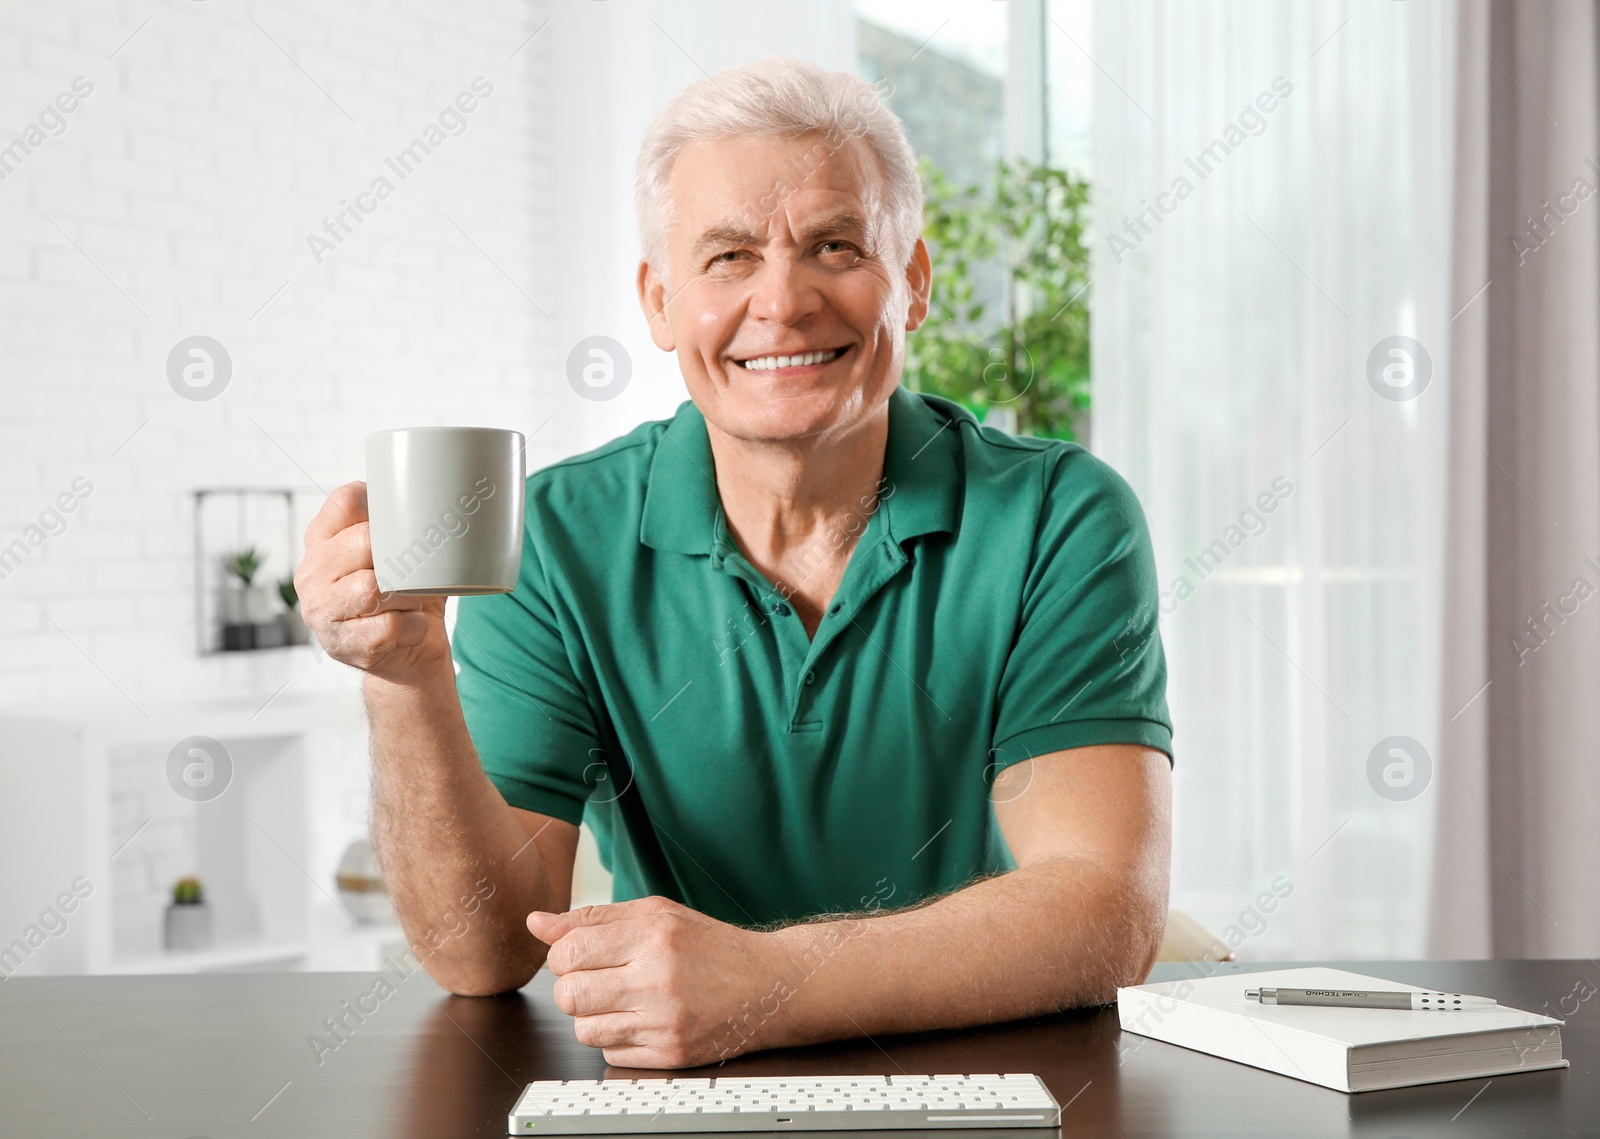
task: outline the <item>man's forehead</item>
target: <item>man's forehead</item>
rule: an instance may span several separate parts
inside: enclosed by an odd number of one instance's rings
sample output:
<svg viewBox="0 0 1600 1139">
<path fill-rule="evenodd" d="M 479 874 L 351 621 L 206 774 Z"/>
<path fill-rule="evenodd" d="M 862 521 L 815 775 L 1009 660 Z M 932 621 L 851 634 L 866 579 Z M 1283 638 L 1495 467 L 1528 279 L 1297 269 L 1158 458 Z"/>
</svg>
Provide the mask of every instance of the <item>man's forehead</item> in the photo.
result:
<svg viewBox="0 0 1600 1139">
<path fill-rule="evenodd" d="M 749 139 L 724 139 L 690 144 L 679 154 L 670 178 L 678 240 L 700 243 L 701 236 L 715 229 L 729 233 L 737 227 L 745 236 L 765 236 L 775 228 L 796 232 L 850 213 L 857 228 L 869 227 L 874 199 L 870 151 L 860 139 L 828 140 L 818 133 L 790 139 L 763 136 Z"/>
</svg>

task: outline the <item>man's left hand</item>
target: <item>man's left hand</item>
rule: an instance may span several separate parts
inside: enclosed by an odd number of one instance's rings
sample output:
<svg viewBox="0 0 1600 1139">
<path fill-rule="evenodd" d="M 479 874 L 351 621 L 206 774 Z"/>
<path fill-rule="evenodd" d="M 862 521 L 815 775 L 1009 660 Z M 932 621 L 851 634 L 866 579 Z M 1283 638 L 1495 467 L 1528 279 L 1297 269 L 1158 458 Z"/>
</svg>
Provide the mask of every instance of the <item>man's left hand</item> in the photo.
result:
<svg viewBox="0 0 1600 1139">
<path fill-rule="evenodd" d="M 711 1064 L 751 1049 L 772 1047 L 783 1003 L 795 993 L 788 980 L 790 960 L 772 936 L 723 923 L 664 897 L 650 897 L 626 902 L 585 907 L 560 914 L 535 911 L 526 918 L 529 931 L 550 946 L 546 964 L 558 978 L 553 989 L 557 1006 L 573 1017 L 576 1037 L 582 1044 L 601 1048 L 607 1063 L 620 1067 L 679 1068 Z"/>
</svg>

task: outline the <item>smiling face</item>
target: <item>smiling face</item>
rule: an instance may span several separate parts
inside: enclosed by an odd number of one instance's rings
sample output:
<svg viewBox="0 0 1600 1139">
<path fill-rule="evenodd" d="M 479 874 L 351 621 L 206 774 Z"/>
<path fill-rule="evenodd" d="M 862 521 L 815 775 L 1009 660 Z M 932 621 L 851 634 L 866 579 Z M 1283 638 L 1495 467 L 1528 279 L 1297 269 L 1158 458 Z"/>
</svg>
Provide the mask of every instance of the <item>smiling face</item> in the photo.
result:
<svg viewBox="0 0 1600 1139">
<path fill-rule="evenodd" d="M 892 264 L 887 218 L 872 191 L 883 182 L 876 157 L 864 142 L 852 137 L 830 153 L 819 133 L 794 138 L 734 138 L 688 145 L 675 158 L 669 183 L 675 214 L 667 239 L 667 282 L 646 263 L 640 265 L 639 291 L 656 345 L 676 353 L 692 399 L 712 427 L 741 440 L 780 442 L 845 432 L 872 418 L 898 385 L 903 365 L 905 332 L 919 327 L 928 312 L 929 258 L 920 237 L 907 267 Z"/>
</svg>

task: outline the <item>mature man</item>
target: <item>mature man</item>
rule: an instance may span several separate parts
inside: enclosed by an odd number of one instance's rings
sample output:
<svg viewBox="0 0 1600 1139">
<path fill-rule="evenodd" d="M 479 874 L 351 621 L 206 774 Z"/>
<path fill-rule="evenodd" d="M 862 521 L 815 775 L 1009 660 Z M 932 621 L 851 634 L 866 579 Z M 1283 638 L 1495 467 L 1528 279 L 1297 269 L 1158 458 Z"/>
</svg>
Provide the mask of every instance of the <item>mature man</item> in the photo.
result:
<svg viewBox="0 0 1600 1139">
<path fill-rule="evenodd" d="M 381 596 L 375 588 L 362 483 L 340 487 L 310 526 L 297 583 L 309 621 L 330 655 L 362 669 L 375 753 L 374 835 L 400 917 L 414 939 L 472 898 L 471 924 L 426 957 L 431 975 L 458 995 L 515 990 L 547 962 L 579 1038 L 622 1067 L 689 1067 L 757 1048 L 993 1021 L 1112 999 L 1116 985 L 1143 980 L 1164 931 L 1170 851 L 1170 742 L 1152 560 L 1142 513 L 1124 482 L 1080 447 L 985 429 L 956 404 L 901 388 L 905 336 L 928 315 L 930 276 L 916 167 L 899 122 L 860 79 L 777 58 L 720 73 L 681 92 L 652 124 L 641 152 L 636 195 L 645 250 L 636 285 L 656 345 L 675 354 L 690 395 L 675 415 L 529 476 L 521 583 L 513 594 L 462 600 L 451 644 L 440 600 Z M 579 821 L 589 820 L 615 881 L 616 903 L 568 911 Z"/>
</svg>

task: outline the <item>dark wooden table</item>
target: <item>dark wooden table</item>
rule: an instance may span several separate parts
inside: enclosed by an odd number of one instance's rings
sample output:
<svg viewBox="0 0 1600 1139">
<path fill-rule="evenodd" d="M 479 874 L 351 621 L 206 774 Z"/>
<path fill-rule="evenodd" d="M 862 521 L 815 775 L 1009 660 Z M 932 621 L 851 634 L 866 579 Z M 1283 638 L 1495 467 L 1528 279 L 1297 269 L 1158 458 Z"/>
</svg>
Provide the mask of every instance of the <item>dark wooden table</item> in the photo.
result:
<svg viewBox="0 0 1600 1139">
<path fill-rule="evenodd" d="M 546 972 L 518 994 L 493 998 L 452 998 L 420 970 L 409 976 L 354 973 L 12 978 L 0 985 L 0 1135 L 63 1139 L 70 1136 L 185 1137 L 385 1137 L 395 1139 L 503 1136 L 507 1111 L 526 1081 L 662 1074 L 608 1068 L 599 1052 L 575 1043 L 570 1020 L 551 1004 Z M 1592 961 L 1328 962 L 1409 985 L 1481 993 L 1526 1010 L 1566 1007 L 1564 1041 L 1570 1069 L 1347 1095 L 1119 1031 L 1115 1008 L 1088 1010 L 976 1030 L 895 1037 L 752 1055 L 695 1074 L 756 1074 L 1037 1072 L 1064 1106 L 1061 1137 L 1116 1136 L 1468 1136 L 1600 1136 L 1600 1000 L 1581 999 L 1600 988 L 1600 968 Z M 373 1009 L 339 1041 L 323 1022 L 346 1011 L 346 1005 Z M 1196 966 L 1158 966 L 1156 981 L 1194 974 Z M 378 976 L 389 976 L 394 992 L 385 999 L 370 998 Z M 1253 963 L 1208 968 L 1212 974 L 1283 966 Z M 970 1139 L 1003 1133 L 1011 1139 L 1053 1132 L 958 1132 Z M 909 1132 L 859 1132 L 882 1139 Z"/>
</svg>

